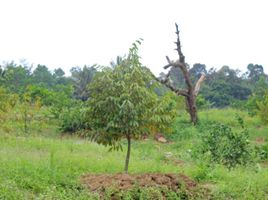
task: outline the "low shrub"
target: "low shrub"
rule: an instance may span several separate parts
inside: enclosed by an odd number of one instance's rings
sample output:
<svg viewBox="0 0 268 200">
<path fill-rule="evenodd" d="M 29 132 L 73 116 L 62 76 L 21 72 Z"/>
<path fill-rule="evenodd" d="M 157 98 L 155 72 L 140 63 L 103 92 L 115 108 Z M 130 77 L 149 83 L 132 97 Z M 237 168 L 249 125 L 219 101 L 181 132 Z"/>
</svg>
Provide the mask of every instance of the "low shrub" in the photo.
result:
<svg viewBox="0 0 268 200">
<path fill-rule="evenodd" d="M 249 142 L 249 137 L 247 129 L 244 128 L 243 121 L 241 118 L 238 118 L 238 122 L 242 125 L 242 130 L 239 132 L 234 132 L 229 126 L 222 124 L 218 123 L 212 126 L 208 132 L 202 138 L 201 150 L 202 154 L 206 154 L 213 163 L 219 163 L 224 165 L 228 167 L 228 168 L 232 168 L 238 165 L 245 165 L 252 160 L 250 143 Z"/>
<path fill-rule="evenodd" d="M 255 150 L 258 158 L 261 160 L 267 160 L 268 158 L 268 143 L 265 144 L 256 146 L 255 145 Z"/>
<path fill-rule="evenodd" d="M 111 187 L 113 188 L 107 188 L 104 193 L 104 195 L 100 195 L 102 200 L 103 199 L 115 199 L 130 200 L 134 199 L 151 200 L 161 200 L 165 199 L 170 200 L 191 199 L 204 199 L 204 191 L 201 189 L 194 191 L 188 191 L 184 189 L 176 191 L 171 190 L 164 187 L 158 188 L 160 187 L 140 187 L 136 186 L 136 187 L 129 190 L 119 191 L 118 189 Z"/>
<path fill-rule="evenodd" d="M 60 118 L 60 130 L 64 132 L 68 132 L 73 133 L 87 128 L 87 124 L 85 116 L 86 112 L 86 109 L 78 107 L 72 107 L 74 108 L 64 109 L 60 115 L 59 120 Z"/>
</svg>

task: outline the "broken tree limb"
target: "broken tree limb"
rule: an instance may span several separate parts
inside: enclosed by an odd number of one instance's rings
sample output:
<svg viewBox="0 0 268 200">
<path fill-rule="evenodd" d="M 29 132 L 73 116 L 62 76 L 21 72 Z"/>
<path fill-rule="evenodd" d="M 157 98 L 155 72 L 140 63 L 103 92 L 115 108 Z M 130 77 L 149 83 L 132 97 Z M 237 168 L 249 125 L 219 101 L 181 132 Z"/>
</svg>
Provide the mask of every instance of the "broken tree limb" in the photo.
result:
<svg viewBox="0 0 268 200">
<path fill-rule="evenodd" d="M 188 95 L 188 94 L 187 90 L 183 89 L 178 89 L 174 87 L 176 86 L 174 86 L 169 82 L 168 78 L 163 79 L 157 78 L 155 77 L 156 80 L 164 85 L 168 88 L 173 92 L 178 95 L 184 96 L 187 97 Z"/>
<path fill-rule="evenodd" d="M 202 83 L 205 79 L 205 75 L 202 74 L 198 81 L 196 83 L 194 90 L 194 95 L 197 96 L 199 92 L 200 88 L 200 87 Z"/>
</svg>

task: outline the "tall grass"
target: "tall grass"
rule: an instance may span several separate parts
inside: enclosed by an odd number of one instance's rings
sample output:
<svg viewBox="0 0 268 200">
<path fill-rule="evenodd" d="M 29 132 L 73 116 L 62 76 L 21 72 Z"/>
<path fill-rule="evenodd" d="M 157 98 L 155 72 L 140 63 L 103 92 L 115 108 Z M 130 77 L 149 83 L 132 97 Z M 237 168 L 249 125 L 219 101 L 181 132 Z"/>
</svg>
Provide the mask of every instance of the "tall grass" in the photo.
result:
<svg viewBox="0 0 268 200">
<path fill-rule="evenodd" d="M 108 152 L 108 148 L 83 140 L 77 138 L 67 139 L 53 139 L 37 137 L 28 137 L 0 136 L 0 197 L 6 199 L 13 199 L 15 194 L 20 198 L 34 198 L 51 193 L 51 199 L 54 195 L 63 194 L 70 195 L 78 191 L 82 191 L 81 198 L 88 195 L 79 182 L 79 178 L 82 174 L 89 173 L 119 173 L 123 171 L 125 152 Z M 144 145 L 142 149 L 134 149 L 131 155 L 130 168 L 130 173 L 161 172 L 177 172 L 180 170 L 172 164 L 166 164 L 156 157 L 162 157 L 152 145 Z M 75 199 L 79 197 L 74 195 Z"/>
<path fill-rule="evenodd" d="M 3 122 L 12 129 L 9 133 L 4 130 L 0 130 L 0 199 L 99 199 L 96 195 L 89 192 L 80 182 L 80 178 L 83 174 L 92 173 L 119 173 L 123 172 L 124 161 L 125 157 L 126 141 L 123 141 L 124 152 L 109 152 L 107 148 L 77 137 L 61 137 L 54 123 L 44 122 L 42 128 L 38 131 L 37 127 L 29 134 L 23 136 L 23 133 L 17 134 L 15 131 L 19 122 L 13 122 L 7 121 Z M 259 120 L 251 117 L 243 112 L 231 109 L 220 110 L 214 109 L 213 110 L 201 111 L 199 114 L 201 122 L 196 128 L 188 124 L 188 115 L 182 115 L 173 126 L 174 131 L 173 135 L 168 136 L 170 143 L 162 144 L 154 141 L 150 139 L 142 141 L 135 141 L 133 142 L 129 169 L 130 173 L 146 173 L 150 172 L 171 173 L 184 173 L 212 191 L 215 199 L 268 199 L 268 170 L 267 166 L 258 164 L 244 167 L 239 167 L 231 171 L 220 165 L 216 165 L 211 167 L 204 157 L 194 158 L 192 155 L 193 149 L 197 147 L 201 137 L 207 130 L 207 125 L 216 121 L 224 123 L 231 126 L 235 129 L 239 128 L 235 119 L 237 114 L 243 118 L 250 132 L 253 143 L 256 137 L 267 135 L 268 126 L 264 126 L 260 125 Z"/>
</svg>

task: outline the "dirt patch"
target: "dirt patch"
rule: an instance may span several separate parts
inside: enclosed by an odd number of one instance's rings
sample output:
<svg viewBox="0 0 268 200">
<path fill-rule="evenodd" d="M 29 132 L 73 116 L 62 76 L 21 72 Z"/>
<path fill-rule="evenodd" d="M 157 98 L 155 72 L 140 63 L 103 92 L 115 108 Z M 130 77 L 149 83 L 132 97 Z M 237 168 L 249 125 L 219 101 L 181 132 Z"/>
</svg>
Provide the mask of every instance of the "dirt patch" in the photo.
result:
<svg viewBox="0 0 268 200">
<path fill-rule="evenodd" d="M 184 199 L 211 199 L 211 193 L 209 188 L 198 185 L 197 183 L 188 177 L 182 174 L 172 174 L 150 173 L 145 174 L 98 174 L 88 174 L 81 177 L 81 181 L 83 185 L 89 189 L 92 193 L 98 193 L 101 197 L 105 197 L 107 190 L 110 195 L 109 199 L 121 199 L 122 195 L 132 191 L 136 191 L 136 196 L 142 193 L 141 191 L 144 190 L 146 191 L 146 195 L 149 195 L 147 189 L 154 188 L 153 192 L 155 190 L 159 191 L 162 197 L 158 198 L 152 196 L 148 199 L 165 199 L 168 197 L 169 191 L 173 192 L 177 194 L 179 198 Z M 111 193 L 109 193 L 109 189 L 116 189 Z"/>
<path fill-rule="evenodd" d="M 264 144 L 265 142 L 265 138 L 263 137 L 257 137 L 255 141 L 257 144 Z"/>
<path fill-rule="evenodd" d="M 167 143 L 167 140 L 163 134 L 159 133 L 158 133 L 154 135 L 154 139 L 159 142 L 162 143 Z"/>
<path fill-rule="evenodd" d="M 82 183 L 84 184 L 92 191 L 102 190 L 111 186 L 113 186 L 121 190 L 125 190 L 130 189 L 136 185 L 143 187 L 159 187 L 164 186 L 171 190 L 175 191 L 179 189 L 183 186 L 189 189 L 193 188 L 197 186 L 196 182 L 195 182 L 186 176 L 181 174 L 177 175 L 178 174 L 160 174 L 154 173 L 156 174 L 141 174 L 137 175 L 119 174 L 109 175 L 111 174 L 100 174 L 102 175 L 89 174 L 82 177 Z"/>
<path fill-rule="evenodd" d="M 261 167 L 268 168 L 268 160 L 264 161 L 260 163 Z"/>
<path fill-rule="evenodd" d="M 182 160 L 174 160 L 174 164 L 178 165 L 179 166 L 184 166 L 185 164 L 186 163 Z"/>
</svg>

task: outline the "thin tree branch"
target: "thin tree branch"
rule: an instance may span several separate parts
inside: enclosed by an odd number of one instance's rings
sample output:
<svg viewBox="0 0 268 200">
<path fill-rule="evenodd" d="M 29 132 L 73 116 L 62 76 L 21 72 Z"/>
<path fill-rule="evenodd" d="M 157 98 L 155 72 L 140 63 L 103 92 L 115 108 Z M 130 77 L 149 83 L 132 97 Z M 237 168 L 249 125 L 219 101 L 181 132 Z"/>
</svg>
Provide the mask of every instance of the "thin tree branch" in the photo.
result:
<svg viewBox="0 0 268 200">
<path fill-rule="evenodd" d="M 171 62 L 168 56 L 166 56 L 166 58 L 169 64 L 171 64 Z"/>
<path fill-rule="evenodd" d="M 170 60 L 168 56 L 166 56 L 166 57 L 168 64 L 163 67 L 164 69 L 168 69 L 169 67 L 173 66 L 171 61 Z"/>
<path fill-rule="evenodd" d="M 168 64 L 166 65 L 162 68 L 167 69 L 172 66 L 172 64 Z"/>
<path fill-rule="evenodd" d="M 188 93 L 187 90 L 183 89 L 178 89 L 176 88 L 169 82 L 168 77 L 169 75 L 164 78 L 166 79 L 162 79 L 155 77 L 155 81 L 156 80 L 161 83 L 163 84 L 172 91 L 178 95 L 179 95 L 183 96 L 188 97 Z"/>
</svg>

